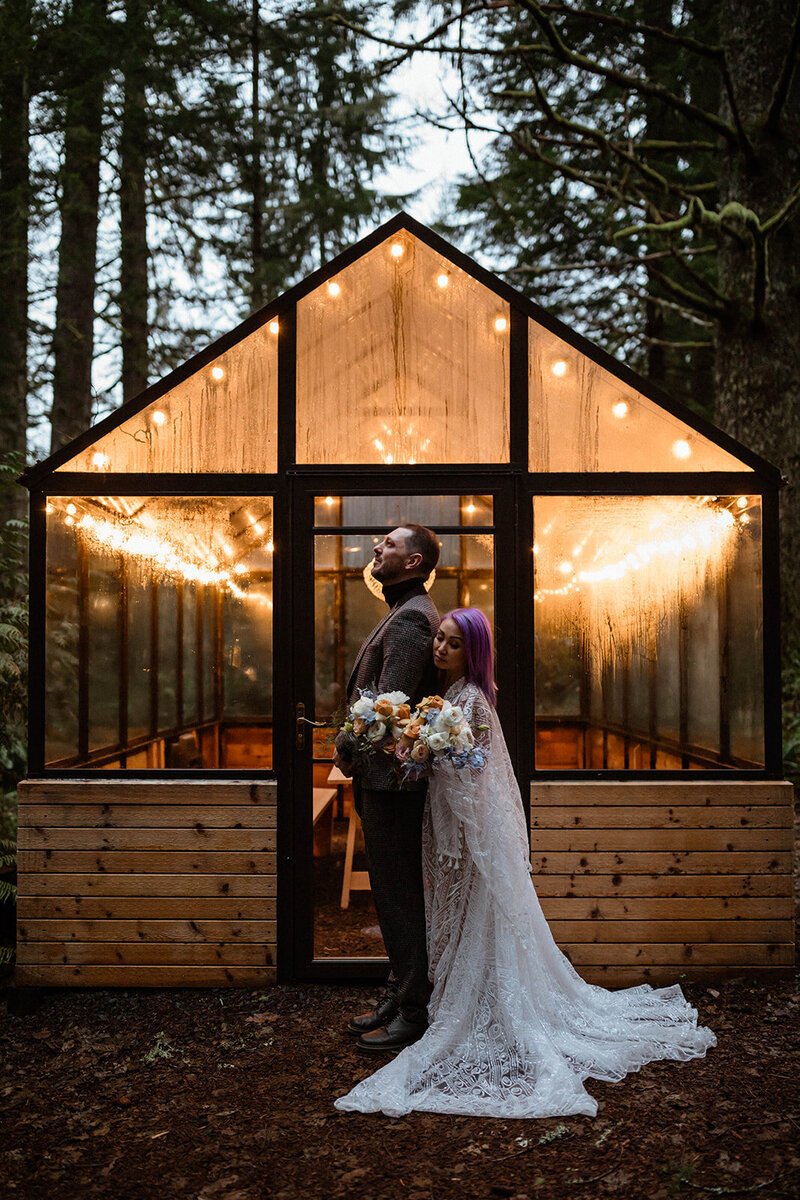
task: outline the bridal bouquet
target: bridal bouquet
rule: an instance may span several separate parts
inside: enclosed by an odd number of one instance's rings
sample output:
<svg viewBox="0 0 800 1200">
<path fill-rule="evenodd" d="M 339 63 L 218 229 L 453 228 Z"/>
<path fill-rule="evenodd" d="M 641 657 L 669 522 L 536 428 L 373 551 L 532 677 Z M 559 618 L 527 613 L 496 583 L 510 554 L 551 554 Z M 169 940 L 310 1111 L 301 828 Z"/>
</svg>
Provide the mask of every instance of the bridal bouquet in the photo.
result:
<svg viewBox="0 0 800 1200">
<path fill-rule="evenodd" d="M 404 783 L 431 775 L 438 762 L 449 761 L 459 770 L 467 766 L 480 771 L 485 765 L 484 751 L 475 744 L 473 732 L 460 707 L 451 704 L 437 695 L 426 697 L 408 718 L 397 722 L 402 731 L 393 750 L 397 772 Z"/>
<path fill-rule="evenodd" d="M 358 698 L 350 707 L 342 728 L 356 739 L 355 751 L 361 754 L 372 754 L 382 751 L 388 755 L 394 754 L 399 739 L 403 736 L 406 725 L 411 716 L 408 696 L 400 691 L 378 694 L 369 689 L 360 689 Z"/>
</svg>

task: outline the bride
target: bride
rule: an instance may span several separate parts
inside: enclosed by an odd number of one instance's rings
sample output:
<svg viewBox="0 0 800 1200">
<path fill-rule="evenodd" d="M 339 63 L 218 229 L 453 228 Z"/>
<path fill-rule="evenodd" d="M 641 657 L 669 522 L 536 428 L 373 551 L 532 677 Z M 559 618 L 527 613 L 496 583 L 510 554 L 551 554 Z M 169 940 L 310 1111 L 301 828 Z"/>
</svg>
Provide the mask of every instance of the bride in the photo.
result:
<svg viewBox="0 0 800 1200">
<path fill-rule="evenodd" d="M 434 660 L 447 686 L 446 699 L 461 707 L 486 758 L 483 770 L 457 769 L 447 760 L 438 760 L 429 787 L 422 834 L 430 976 L 434 987 L 429 1007 L 430 1024 L 424 1036 L 334 1103 L 341 1110 L 402 1115 L 413 1110 L 510 1118 L 525 1118 L 597 1113 L 597 1103 L 584 1088 L 586 1078 L 616 1081 L 652 1060 L 701 1058 L 717 1042 L 712 1030 L 697 1025 L 697 1013 L 676 985 L 655 989 L 647 984 L 613 992 L 584 982 L 555 944 L 532 884 L 524 811 L 495 708 L 491 630 L 485 616 L 477 609 L 461 608 L 443 617 L 434 644 Z"/>
</svg>

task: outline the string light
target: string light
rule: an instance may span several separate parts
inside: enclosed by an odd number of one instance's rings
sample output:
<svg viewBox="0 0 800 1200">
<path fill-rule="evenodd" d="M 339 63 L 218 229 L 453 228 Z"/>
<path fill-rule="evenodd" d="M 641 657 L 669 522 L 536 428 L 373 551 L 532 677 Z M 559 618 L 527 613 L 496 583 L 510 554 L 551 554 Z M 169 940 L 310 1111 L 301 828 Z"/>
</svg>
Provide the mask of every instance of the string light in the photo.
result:
<svg viewBox="0 0 800 1200">
<path fill-rule="evenodd" d="M 327 496 L 324 501 L 327 507 L 332 507 L 334 503 L 333 496 Z"/>
<path fill-rule="evenodd" d="M 557 377 L 562 377 L 567 373 L 568 365 L 566 361 L 562 359 L 559 359 L 551 364 L 551 373 Z"/>
<path fill-rule="evenodd" d="M 328 282 L 327 290 L 330 297 L 335 298 L 341 294 L 341 285 L 335 281 Z"/>
<path fill-rule="evenodd" d="M 446 273 L 442 273 L 437 276 L 437 284 L 440 289 L 446 289 L 449 284 L 449 277 Z"/>
<path fill-rule="evenodd" d="M 691 455 L 692 451 L 688 441 L 682 439 L 677 439 L 672 446 L 672 452 L 675 457 L 683 460 L 688 459 Z"/>
<path fill-rule="evenodd" d="M 502 333 L 508 328 L 508 319 L 504 316 L 497 316 L 494 321 L 494 329 L 498 332 Z"/>
<path fill-rule="evenodd" d="M 105 550 L 141 561 L 157 568 L 160 575 L 178 576 L 186 581 L 207 585 L 219 585 L 238 598 L 271 605 L 269 598 L 241 589 L 233 578 L 247 575 L 247 567 L 240 562 L 230 567 L 220 565 L 219 559 L 213 554 L 189 553 L 183 544 L 178 545 L 157 531 L 151 532 L 143 529 L 129 517 L 125 524 L 104 518 L 97 518 L 87 511 L 76 521 L 77 507 L 70 502 L 64 518 L 65 524 L 76 527 L 87 540 Z M 224 543 L 221 551 L 231 558 L 234 550 L 228 543 Z M 272 554 L 274 548 L 271 538 L 264 547 Z"/>
<path fill-rule="evenodd" d="M 92 454 L 92 464 L 99 469 L 104 469 L 108 466 L 110 461 L 109 457 L 105 452 L 97 451 Z"/>
<path fill-rule="evenodd" d="M 615 403 L 612 408 L 613 415 L 620 420 L 629 414 L 630 408 L 626 401 L 622 400 Z"/>
<path fill-rule="evenodd" d="M 744 496 L 741 496 L 737 499 L 736 504 L 739 509 L 743 509 L 747 507 L 748 503 L 748 499 Z"/>
<path fill-rule="evenodd" d="M 160 426 L 164 425 L 167 420 L 166 414 L 162 411 L 158 410 L 154 410 L 151 415 L 151 419 L 155 425 Z"/>
<path fill-rule="evenodd" d="M 395 242 L 390 246 L 390 252 L 393 258 L 398 259 L 404 255 L 404 248 L 401 243 Z"/>
<path fill-rule="evenodd" d="M 212 378 L 216 381 L 220 381 L 224 378 L 225 372 L 223 368 L 219 365 L 215 365 L 211 370 L 211 374 Z"/>
<path fill-rule="evenodd" d="M 276 318 L 270 321 L 268 326 L 269 330 L 273 335 L 277 335 L 280 331 L 280 323 Z"/>
</svg>

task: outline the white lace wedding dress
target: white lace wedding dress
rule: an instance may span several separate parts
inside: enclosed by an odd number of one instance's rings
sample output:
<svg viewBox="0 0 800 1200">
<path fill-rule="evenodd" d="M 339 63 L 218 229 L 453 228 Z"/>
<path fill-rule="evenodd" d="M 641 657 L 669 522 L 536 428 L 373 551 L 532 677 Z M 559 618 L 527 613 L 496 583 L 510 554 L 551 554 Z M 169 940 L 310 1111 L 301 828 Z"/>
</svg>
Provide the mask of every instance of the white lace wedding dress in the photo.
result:
<svg viewBox="0 0 800 1200">
<path fill-rule="evenodd" d="M 447 699 L 462 707 L 487 758 L 483 771 L 438 767 L 430 784 L 423 831 L 423 854 L 432 996 L 429 1008 L 430 1025 L 425 1036 L 335 1102 L 337 1109 L 399 1116 L 413 1110 L 510 1118 L 528 1118 L 575 1114 L 596 1115 L 597 1103 L 584 1088 L 585 1078 L 616 1081 L 650 1061 L 701 1058 L 717 1041 L 712 1031 L 697 1024 L 697 1011 L 686 1001 L 679 985 L 655 989 L 646 984 L 615 992 L 584 982 L 554 942 L 531 881 L 524 813 L 498 718 L 478 687 L 460 680 L 447 691 Z"/>
</svg>

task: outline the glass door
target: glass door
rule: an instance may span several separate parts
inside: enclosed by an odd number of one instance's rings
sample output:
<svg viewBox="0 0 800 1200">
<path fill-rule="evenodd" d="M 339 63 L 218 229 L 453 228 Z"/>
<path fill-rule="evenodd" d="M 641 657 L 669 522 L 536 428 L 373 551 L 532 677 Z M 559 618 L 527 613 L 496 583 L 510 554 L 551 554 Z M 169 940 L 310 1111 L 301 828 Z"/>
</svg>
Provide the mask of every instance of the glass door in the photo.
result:
<svg viewBox="0 0 800 1200">
<path fill-rule="evenodd" d="M 294 573 L 299 592 L 295 610 L 295 782 L 292 790 L 295 822 L 295 916 L 297 967 L 314 965 L 313 975 L 362 977 L 385 970 L 385 952 L 372 899 L 360 825 L 353 803 L 352 785 L 332 764 L 333 739 L 345 713 L 347 681 L 363 640 L 388 612 L 380 585 L 372 576 L 373 549 L 385 533 L 410 521 L 432 527 L 441 542 L 440 560 L 425 585 L 440 614 L 461 606 L 480 607 L 495 626 L 495 568 L 497 553 L 498 512 L 504 505 L 492 492 L 464 490 L 426 495 L 347 493 L 341 486 L 329 491 L 302 483 L 295 511 L 295 547 L 306 574 Z"/>
</svg>

